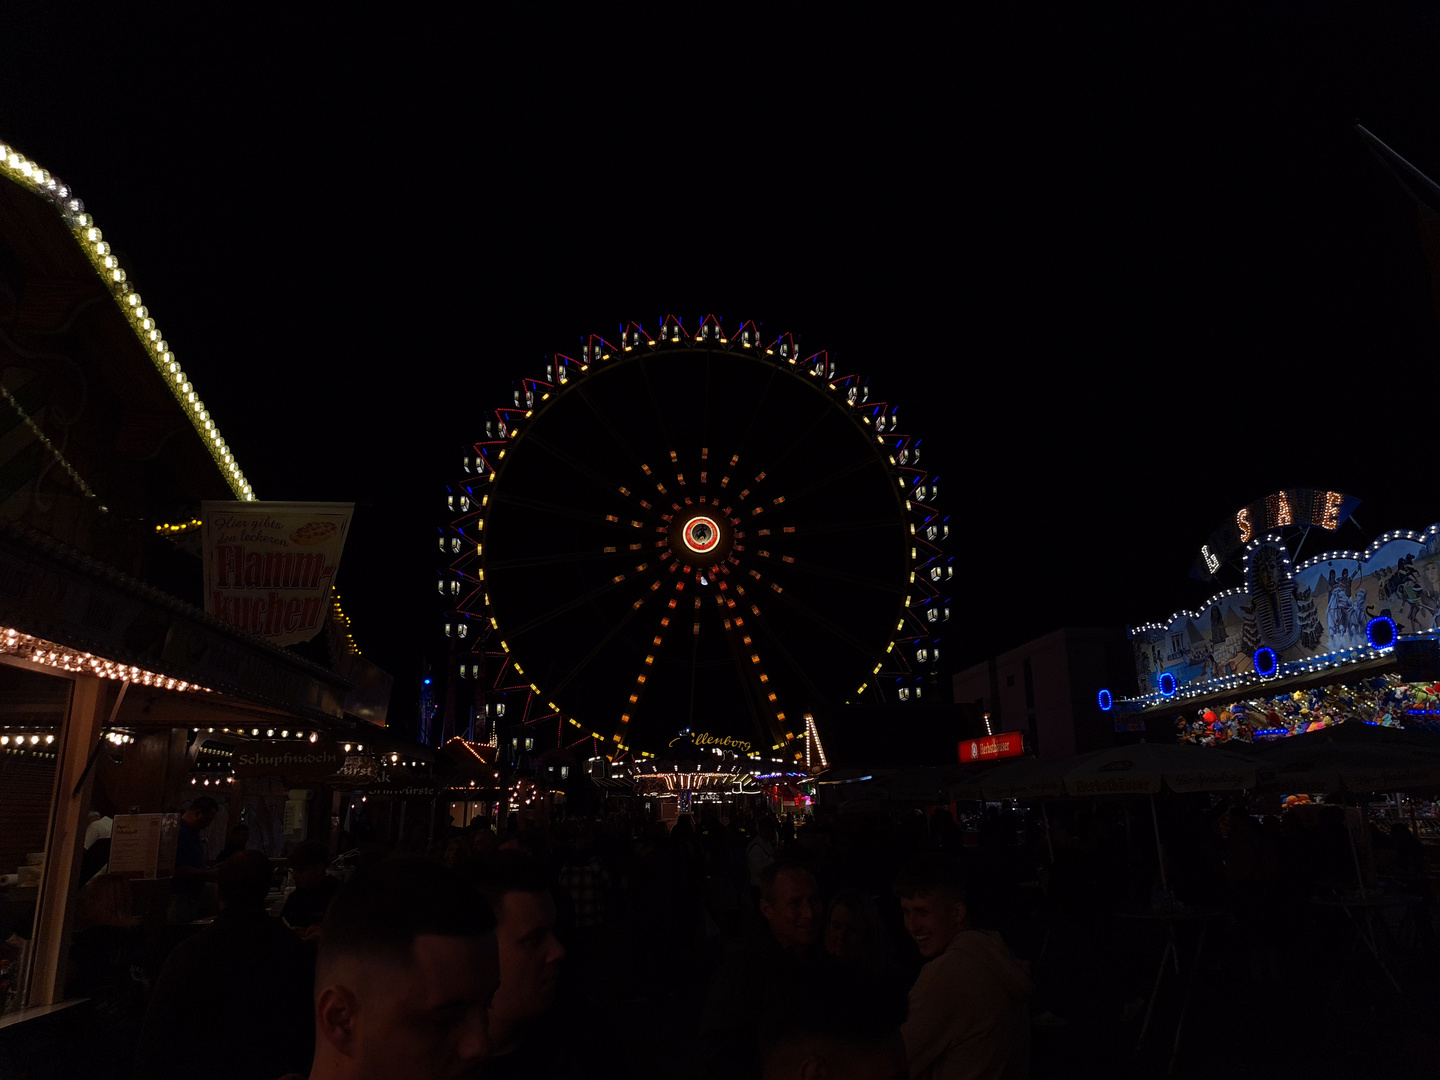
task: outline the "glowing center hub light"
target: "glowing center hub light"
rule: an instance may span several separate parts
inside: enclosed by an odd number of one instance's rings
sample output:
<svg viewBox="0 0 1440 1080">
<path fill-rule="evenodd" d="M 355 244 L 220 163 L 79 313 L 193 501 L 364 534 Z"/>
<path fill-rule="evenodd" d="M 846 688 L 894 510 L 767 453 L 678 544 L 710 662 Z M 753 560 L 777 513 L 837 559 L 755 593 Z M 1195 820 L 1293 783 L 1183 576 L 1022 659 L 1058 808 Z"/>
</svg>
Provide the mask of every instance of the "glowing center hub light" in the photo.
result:
<svg viewBox="0 0 1440 1080">
<path fill-rule="evenodd" d="M 706 554 L 714 550 L 720 540 L 720 529 L 714 519 L 704 515 L 691 518 L 683 525 L 681 535 L 682 541 L 689 550 L 697 554 Z"/>
</svg>

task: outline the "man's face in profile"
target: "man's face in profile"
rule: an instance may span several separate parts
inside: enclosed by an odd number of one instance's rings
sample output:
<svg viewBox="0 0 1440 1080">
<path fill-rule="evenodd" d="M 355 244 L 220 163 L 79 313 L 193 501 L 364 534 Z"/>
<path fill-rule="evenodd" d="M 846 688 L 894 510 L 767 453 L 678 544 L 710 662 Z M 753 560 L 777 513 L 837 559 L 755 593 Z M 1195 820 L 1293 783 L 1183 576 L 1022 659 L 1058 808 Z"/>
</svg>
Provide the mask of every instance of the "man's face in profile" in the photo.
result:
<svg viewBox="0 0 1440 1080">
<path fill-rule="evenodd" d="M 500 969 L 500 988 L 495 997 L 492 1015 L 508 1030 L 544 1014 L 553 1003 L 559 983 L 560 962 L 565 958 L 565 949 L 553 932 L 556 914 L 554 902 L 548 894 L 512 890 L 501 897 L 497 934 Z"/>
<path fill-rule="evenodd" d="M 217 811 L 208 809 L 193 809 L 187 812 L 184 816 L 188 818 L 191 826 L 196 832 L 203 832 L 212 824 L 217 815 Z"/>
<path fill-rule="evenodd" d="M 480 1062 L 492 1052 L 486 1013 L 499 983 L 498 953 L 494 934 L 480 938 L 425 935 L 416 936 L 410 965 L 368 965 L 357 1012 L 355 1057 L 360 1078 L 379 1080 L 410 1077 L 445 1080 L 480 1076 Z"/>
</svg>

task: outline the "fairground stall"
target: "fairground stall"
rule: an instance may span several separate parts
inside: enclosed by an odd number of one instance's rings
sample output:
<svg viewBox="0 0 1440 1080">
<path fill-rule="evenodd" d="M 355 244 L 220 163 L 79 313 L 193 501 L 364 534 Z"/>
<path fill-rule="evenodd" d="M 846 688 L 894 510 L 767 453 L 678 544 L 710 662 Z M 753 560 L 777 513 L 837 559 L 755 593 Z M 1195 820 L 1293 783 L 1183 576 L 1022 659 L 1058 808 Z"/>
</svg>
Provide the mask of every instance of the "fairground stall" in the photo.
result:
<svg viewBox="0 0 1440 1080">
<path fill-rule="evenodd" d="M 334 838 L 339 793 L 357 773 L 379 765 L 389 679 L 358 655 L 331 585 L 348 513 L 311 515 L 285 534 L 305 551 L 259 563 L 230 545 L 238 573 L 205 588 L 210 517 L 261 506 L 234 453 L 99 225 L 65 184 L 9 146 L 0 146 L 0 905 L 4 1048 L 17 1046 L 33 1018 L 48 1024 L 64 994 L 64 973 L 84 861 L 102 848 L 110 870 L 135 879 L 136 916 L 165 920 L 176 816 L 205 793 L 219 805 L 204 836 L 212 859 L 232 826 L 247 819 L 258 845 L 278 856 L 291 838 Z"/>
</svg>

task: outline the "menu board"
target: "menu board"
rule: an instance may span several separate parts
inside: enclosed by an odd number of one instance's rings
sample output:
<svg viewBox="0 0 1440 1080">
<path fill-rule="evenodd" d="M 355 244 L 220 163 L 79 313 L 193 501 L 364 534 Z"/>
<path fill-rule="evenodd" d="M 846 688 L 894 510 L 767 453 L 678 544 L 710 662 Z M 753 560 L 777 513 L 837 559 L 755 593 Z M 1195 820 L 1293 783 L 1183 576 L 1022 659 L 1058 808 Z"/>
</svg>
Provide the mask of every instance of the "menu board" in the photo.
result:
<svg viewBox="0 0 1440 1080">
<path fill-rule="evenodd" d="M 178 834 L 178 817 L 174 814 L 142 814 L 138 815 L 116 815 L 112 826 L 109 871 L 131 879 L 151 880 L 168 878 L 173 875 Z"/>
</svg>

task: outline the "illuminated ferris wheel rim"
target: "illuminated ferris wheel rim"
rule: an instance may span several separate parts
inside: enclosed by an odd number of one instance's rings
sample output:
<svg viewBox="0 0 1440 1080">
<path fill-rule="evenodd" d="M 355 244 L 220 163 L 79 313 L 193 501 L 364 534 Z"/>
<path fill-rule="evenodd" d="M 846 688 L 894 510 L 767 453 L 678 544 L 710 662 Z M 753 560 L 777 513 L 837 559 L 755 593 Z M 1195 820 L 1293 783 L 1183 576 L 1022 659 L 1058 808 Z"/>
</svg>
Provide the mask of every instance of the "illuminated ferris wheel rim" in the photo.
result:
<svg viewBox="0 0 1440 1080">
<path fill-rule="evenodd" d="M 710 347 L 681 338 L 678 346 L 668 339 L 642 351 L 638 346 L 620 355 L 608 354 L 596 364 L 588 363 L 579 365 L 580 377 L 569 376 L 557 383 L 542 383 L 538 380 L 524 380 L 551 387 L 539 395 L 539 400 L 525 409 L 522 420 L 508 428 L 505 438 L 507 445 L 487 477 L 492 488 L 503 478 L 507 462 L 522 443 L 526 432 L 564 399 L 591 378 L 660 356 L 671 357 L 678 353 L 697 358 L 716 356 L 728 359 L 749 359 L 769 370 L 789 374 L 797 385 L 805 386 L 844 414 L 868 440 L 873 435 L 873 452 L 877 462 L 894 472 L 895 465 L 885 450 L 884 436 L 875 421 L 852 404 L 847 405 L 837 385 L 823 378 L 804 376 L 805 365 L 796 363 L 793 352 L 788 361 L 773 356 L 774 351 L 740 350 Z M 905 511 L 909 509 L 902 485 L 897 484 L 894 489 L 897 507 Z M 849 381 L 858 377 L 848 376 L 841 381 Z"/>
<path fill-rule="evenodd" d="M 769 373 L 769 377 L 784 376 L 788 385 L 805 386 L 824 401 L 825 409 L 845 418 L 863 439 L 871 462 L 890 477 L 889 489 L 894 513 L 888 524 L 909 534 L 902 543 L 911 549 L 905 568 L 909 580 L 899 573 L 892 590 L 896 598 L 890 621 L 896 628 L 885 650 L 875 649 L 872 676 L 880 673 L 895 645 L 895 636 L 903 629 L 915 590 L 915 525 L 911 519 L 917 508 L 908 497 L 906 471 L 912 473 L 910 489 L 918 489 L 919 481 L 913 478 L 927 475 L 920 470 L 899 467 L 888 437 L 897 448 L 911 445 L 910 437 L 896 434 L 894 414 L 886 415 L 882 404 L 878 410 L 869 408 L 868 391 L 855 375 L 837 378 L 826 354 L 816 353 L 802 361 L 789 335 L 783 335 L 769 346 L 762 346 L 757 332 L 751 341 L 727 340 L 717 323 L 707 320 L 698 334 L 675 333 L 679 322 L 668 322 L 659 336 L 641 338 L 643 331 L 622 333 L 622 348 L 615 349 L 601 339 L 591 338 L 584 351 L 584 359 L 578 363 L 570 358 L 557 356 L 547 371 L 547 381 L 525 379 L 526 409 L 497 410 L 497 418 L 503 413 L 511 421 L 500 428 L 500 438 L 489 446 L 500 445 L 497 454 L 485 453 L 488 465 L 485 482 L 477 491 L 483 492 L 478 524 L 482 543 L 476 547 L 480 555 L 480 579 L 484 593 L 485 610 L 507 656 L 513 648 L 506 640 L 506 627 L 500 623 L 489 592 L 497 567 L 492 563 L 488 529 L 495 510 L 505 499 L 507 474 L 526 444 L 531 429 L 542 429 L 547 416 L 567 399 L 606 374 L 657 361 L 665 365 L 720 358 L 728 362 L 746 359 Z M 697 571 L 708 570 L 704 558 L 720 549 L 722 557 L 716 569 L 728 574 L 726 562 L 735 563 L 735 554 L 726 548 L 742 535 L 739 518 L 727 518 L 731 508 L 720 506 L 726 500 L 716 499 L 713 506 L 705 507 L 706 498 L 700 497 L 701 507 L 683 510 L 678 500 L 672 508 L 679 517 L 671 525 L 670 544 L 679 562 L 688 558 Z M 530 684 L 531 691 L 582 732 L 589 731 L 595 739 L 602 737 L 594 727 L 567 714 L 539 685 Z M 786 729 L 774 749 L 804 737 Z M 777 714 L 782 728 L 800 727 L 799 718 L 788 719 L 782 710 Z M 612 740 L 620 752 L 634 753 L 624 737 L 617 733 Z M 926 521 L 936 520 L 933 509 L 921 506 L 921 516 L 930 513 Z M 863 693 L 869 681 L 862 682 L 855 693 Z M 731 466 L 741 456 L 737 452 L 730 461 Z M 512 629 L 509 636 L 516 639 L 520 634 Z M 676 462 L 676 452 L 670 451 L 671 462 Z M 902 464 L 908 451 L 900 450 Z M 623 722 L 628 724 L 630 715 L 622 715 Z M 622 486 L 619 491 L 628 496 L 630 492 Z M 761 576 L 752 569 L 751 574 L 758 580 Z M 766 478 L 763 470 L 756 482 Z M 650 664 L 654 657 L 647 657 L 645 663 Z M 939 555 L 939 549 L 927 544 Z M 654 755 L 641 751 L 646 758 Z"/>
</svg>

